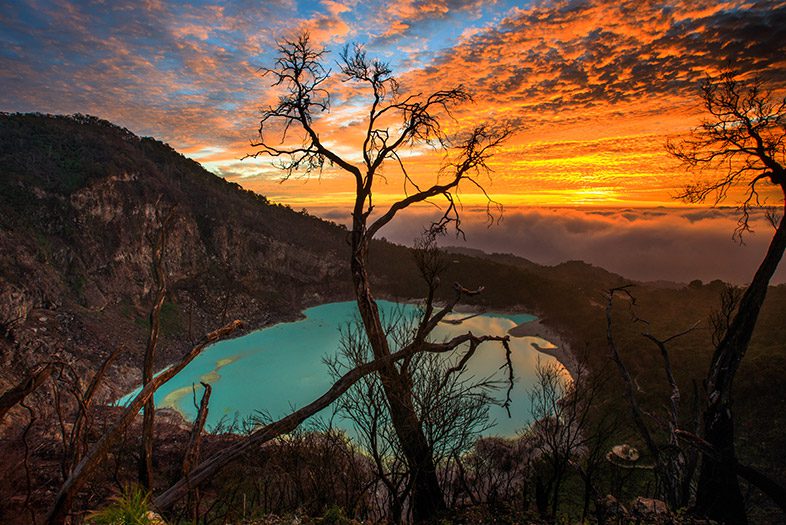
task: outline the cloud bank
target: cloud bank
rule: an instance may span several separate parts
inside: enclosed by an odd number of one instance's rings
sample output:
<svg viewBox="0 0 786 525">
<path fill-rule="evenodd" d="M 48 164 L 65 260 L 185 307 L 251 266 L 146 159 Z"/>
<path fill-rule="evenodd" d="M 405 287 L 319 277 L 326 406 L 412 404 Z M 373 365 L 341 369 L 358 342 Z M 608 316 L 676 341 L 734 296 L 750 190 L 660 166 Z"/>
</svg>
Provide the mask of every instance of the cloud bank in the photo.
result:
<svg viewBox="0 0 786 525">
<path fill-rule="evenodd" d="M 733 236 L 739 215 L 733 208 L 654 208 L 640 209 L 601 208 L 587 209 L 565 208 L 507 209 L 500 223 L 489 226 L 482 210 L 465 210 L 463 226 L 467 241 L 450 234 L 441 240 L 441 244 L 476 248 L 491 253 L 511 253 L 541 264 L 552 265 L 571 260 L 582 260 L 635 280 L 646 281 L 666 280 L 686 283 L 698 278 L 706 282 L 717 279 L 737 284 L 748 283 L 764 255 L 774 229 L 762 213 L 755 214 L 750 222 L 754 233 L 744 233 L 742 245 Z M 436 218 L 434 211 L 419 209 L 402 215 L 381 231 L 381 235 L 394 242 L 410 245 L 428 223 Z M 324 208 L 311 211 L 336 222 L 347 223 L 347 212 Z M 782 264 L 773 281 L 777 284 L 786 282 L 786 265 Z"/>
</svg>

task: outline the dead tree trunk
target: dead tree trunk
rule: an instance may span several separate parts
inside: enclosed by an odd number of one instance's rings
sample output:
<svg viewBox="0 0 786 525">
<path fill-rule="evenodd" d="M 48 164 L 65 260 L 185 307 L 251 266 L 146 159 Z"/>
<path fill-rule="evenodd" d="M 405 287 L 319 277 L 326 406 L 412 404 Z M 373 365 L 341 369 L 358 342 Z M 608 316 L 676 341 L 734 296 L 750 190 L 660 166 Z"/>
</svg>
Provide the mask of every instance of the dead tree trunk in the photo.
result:
<svg viewBox="0 0 786 525">
<path fill-rule="evenodd" d="M 737 311 L 713 356 L 707 379 L 707 405 L 703 413 L 704 438 L 713 448 L 715 455 L 703 454 L 696 500 L 696 509 L 699 513 L 722 523 L 747 523 L 743 498 L 739 486 L 735 466 L 737 462 L 734 445 L 734 426 L 732 414 L 732 384 L 739 365 L 747 349 L 771 279 L 786 249 L 786 214 L 781 219 L 766 255 L 741 299 Z"/>
<path fill-rule="evenodd" d="M 411 507 L 414 521 L 418 523 L 431 520 L 446 511 L 446 506 L 439 482 L 431 448 L 426 437 L 414 406 L 409 374 L 405 367 L 397 369 L 395 363 L 391 362 L 379 370 L 381 383 L 390 408 L 391 420 L 404 455 L 412 478 Z M 381 321 L 378 307 L 371 293 L 367 271 L 368 244 L 362 237 L 361 229 L 358 225 L 353 233 L 353 254 L 351 265 L 354 286 L 359 310 L 375 359 L 388 357 L 391 352 Z"/>
<path fill-rule="evenodd" d="M 152 381 L 155 353 L 159 335 L 161 311 L 166 297 L 167 289 L 166 274 L 164 266 L 164 251 L 166 246 L 167 232 L 173 214 L 169 212 L 163 220 L 153 247 L 152 260 L 152 266 L 155 282 L 157 286 L 155 299 L 150 312 L 149 319 L 150 324 L 142 372 L 142 387 Z M 138 479 L 141 485 L 149 491 L 153 489 L 153 437 L 155 410 L 155 399 L 151 396 L 144 406 Z"/>
<path fill-rule="evenodd" d="M 204 388 L 204 392 L 199 406 L 197 416 L 193 424 L 189 441 L 183 461 L 182 471 L 185 478 L 187 479 L 192 468 L 199 456 L 199 452 L 201 443 L 201 438 L 208 413 L 209 402 L 212 391 L 211 385 L 206 383 L 201 383 Z"/>
<path fill-rule="evenodd" d="M 198 412 L 192 427 L 192 431 L 184 457 L 182 469 L 183 477 L 188 481 L 192 466 L 198 461 L 203 431 L 208 413 L 209 402 L 212 391 L 211 385 L 203 382 L 201 382 L 204 392 L 198 408 Z M 198 523 L 200 498 L 198 488 L 194 488 L 193 495 L 189 497 L 189 501 L 192 514 L 192 519 L 194 523 Z"/>
<path fill-rule="evenodd" d="M 771 499 L 786 514 L 786 488 L 762 472 L 752 467 L 738 463 L 734 467 L 737 475 L 748 481 L 751 484 L 755 486 Z M 719 458 L 713 447 L 705 440 L 693 433 L 681 430 L 677 430 L 677 434 L 678 438 L 686 442 L 691 446 L 699 450 L 705 455 L 716 458 Z"/>
<path fill-rule="evenodd" d="M 421 187 L 411 178 L 399 154 L 405 148 L 421 144 L 447 146 L 449 141 L 441 126 L 439 112 L 449 113 L 451 107 L 471 100 L 470 94 L 462 87 L 437 91 L 425 97 L 418 95 L 398 97 L 398 84 L 389 65 L 381 61 L 368 59 L 362 45 L 344 49 L 339 66 L 343 79 L 366 87 L 371 99 L 361 150 L 363 161 L 362 167 L 345 159 L 322 142 L 313 115 L 330 111 L 330 95 L 324 84 L 330 77 L 330 71 L 322 62 L 325 51 L 313 47 L 307 34 L 301 34 L 297 39 L 284 41 L 278 45 L 279 56 L 274 68 L 265 70 L 284 91 L 277 104 L 262 111 L 259 130 L 260 140 L 251 145 L 259 149 L 251 156 L 266 155 L 283 159 L 281 165 L 289 176 L 299 171 L 307 173 L 322 169 L 328 163 L 342 170 L 355 181 L 355 201 L 353 212 L 351 270 L 358 307 L 375 359 L 385 359 L 391 355 L 368 279 L 368 249 L 371 239 L 401 211 L 414 204 L 444 198 L 448 207 L 438 225 L 443 227 L 450 222 L 460 223 L 454 193 L 462 181 L 474 184 L 486 193 L 473 176 L 489 172 L 486 162 L 495 150 L 511 133 L 506 126 L 477 126 L 457 147 L 457 156 L 444 166 L 451 174 L 444 181 Z M 414 479 L 412 497 L 413 518 L 417 521 L 429 521 L 445 509 L 445 502 L 439 486 L 430 447 L 414 409 L 410 381 L 405 364 L 399 369 L 392 362 L 383 366 L 379 374 L 390 408 L 392 422 Z M 374 210 L 372 200 L 374 181 L 386 161 L 393 161 L 403 172 L 405 197 L 393 204 L 369 225 L 369 218 Z M 273 143 L 265 139 L 265 131 L 273 122 L 285 124 L 281 142 Z M 287 140 L 287 131 L 300 127 L 301 139 L 296 145 Z M 417 337 L 421 345 L 428 332 L 420 330 Z M 401 122 L 390 128 L 394 120 Z"/>
<path fill-rule="evenodd" d="M 735 71 L 725 71 L 715 78 L 708 78 L 702 86 L 704 105 L 710 117 L 692 131 L 691 137 L 676 143 L 667 144 L 668 151 L 690 169 L 715 170 L 720 174 L 716 179 L 687 185 L 681 197 L 692 202 L 701 202 L 713 194 L 716 204 L 725 198 L 733 186 L 745 187 L 746 196 L 740 204 L 742 213 L 737 233 L 749 230 L 750 207 L 761 205 L 759 185 L 764 184 L 781 191 L 786 205 L 786 168 L 783 164 L 786 133 L 786 99 L 776 100 L 760 79 L 738 80 Z M 703 414 L 704 438 L 716 453 L 712 455 L 703 454 L 696 500 L 697 513 L 724 523 L 746 523 L 744 504 L 735 472 L 734 426 L 732 412 L 732 384 L 742 358 L 746 352 L 772 277 L 786 249 L 786 215 L 777 227 L 767 252 L 739 303 L 736 313 L 728 324 L 712 358 L 706 382 L 707 404 Z"/>
<path fill-rule="evenodd" d="M 612 327 L 612 311 L 615 294 L 620 292 L 635 305 L 635 297 L 628 291 L 629 285 L 609 290 L 606 308 L 607 330 L 607 342 L 611 358 L 616 364 L 625 385 L 625 394 L 629 403 L 633 420 L 654 461 L 656 478 L 658 485 L 658 496 L 664 499 L 672 510 L 676 510 L 687 505 L 690 496 L 688 488 L 694 472 L 689 466 L 684 452 L 679 445 L 677 433 L 679 424 L 680 392 L 673 373 L 667 344 L 672 341 L 689 333 L 697 327 L 698 323 L 684 331 L 661 340 L 646 331 L 642 336 L 654 343 L 658 348 L 662 356 L 666 377 L 671 390 L 669 409 L 668 429 L 669 441 L 667 446 L 661 446 L 656 440 L 646 423 L 645 417 L 646 413 L 639 405 L 633 379 L 618 350 L 614 339 Z"/>
</svg>

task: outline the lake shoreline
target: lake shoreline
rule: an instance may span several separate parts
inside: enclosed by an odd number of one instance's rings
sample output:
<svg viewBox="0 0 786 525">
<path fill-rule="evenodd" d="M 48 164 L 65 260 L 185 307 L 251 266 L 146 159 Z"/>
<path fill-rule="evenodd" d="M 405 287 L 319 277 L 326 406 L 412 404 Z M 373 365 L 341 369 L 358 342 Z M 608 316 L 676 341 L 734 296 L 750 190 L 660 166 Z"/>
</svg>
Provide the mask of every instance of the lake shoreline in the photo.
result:
<svg viewBox="0 0 786 525">
<path fill-rule="evenodd" d="M 289 414 L 294 406 L 303 406 L 325 392 L 332 384 L 324 369 L 324 355 L 335 352 L 341 345 L 341 327 L 356 317 L 355 301 L 340 301 L 307 308 L 300 314 L 302 321 L 277 323 L 265 328 L 251 330 L 243 336 L 220 341 L 195 358 L 184 371 L 176 376 L 156 393 L 156 404 L 177 410 L 188 421 L 195 416 L 195 409 L 191 401 L 194 386 L 201 382 L 215 384 L 207 424 L 216 425 L 226 418 L 240 421 L 260 410 L 259 399 L 265 399 L 264 408 L 273 417 Z M 502 336 L 520 323 L 531 328 L 532 314 L 479 311 L 461 312 L 466 309 L 459 306 L 439 327 L 434 335 L 437 339 L 454 337 L 458 333 L 486 333 Z M 525 397 L 527 388 L 533 384 L 538 348 L 532 342 L 551 348 L 552 343 L 533 338 L 511 336 L 512 359 L 521 375 L 515 387 L 517 395 Z M 531 418 L 528 405 L 513 406 L 513 420 L 509 417 L 495 429 L 495 434 L 514 432 Z M 476 359 L 466 365 L 472 377 L 491 377 L 498 372 L 499 363 L 482 359 Z M 414 305 L 379 300 L 381 314 L 413 316 L 417 314 Z M 130 392 L 115 402 L 121 405 L 137 393 Z M 495 356 L 504 358 L 502 347 L 489 349 Z M 276 392 L 275 397 L 259 392 L 263 389 Z M 504 415 L 500 406 L 502 413 L 492 415 L 501 419 Z"/>
<path fill-rule="evenodd" d="M 532 345 L 538 352 L 553 357 L 567 370 L 571 377 L 575 379 L 579 372 L 579 363 L 569 346 L 561 336 L 552 328 L 543 323 L 541 319 L 534 320 L 522 323 L 510 329 L 508 332 L 511 336 L 518 337 L 534 336 L 545 340 L 553 344 L 555 348 L 547 348 L 534 343 Z"/>
<path fill-rule="evenodd" d="M 509 330 L 508 334 L 514 337 L 538 337 L 554 345 L 554 348 L 543 347 L 533 342 L 532 347 L 538 352 L 556 359 L 574 380 L 578 376 L 580 365 L 570 347 L 562 336 L 552 328 L 544 324 L 543 320 L 536 317 L 535 319 L 518 324 Z M 482 306 L 463 303 L 457 303 L 451 311 L 455 314 L 469 314 L 469 318 L 487 313 L 490 308 Z M 491 309 L 495 314 L 511 315 L 530 314 L 519 310 L 507 309 Z M 397 302 L 405 302 L 409 304 L 418 305 L 419 301 L 412 299 L 406 300 L 385 298 Z M 438 301 L 433 305 L 437 308 L 445 307 L 445 303 Z"/>
</svg>

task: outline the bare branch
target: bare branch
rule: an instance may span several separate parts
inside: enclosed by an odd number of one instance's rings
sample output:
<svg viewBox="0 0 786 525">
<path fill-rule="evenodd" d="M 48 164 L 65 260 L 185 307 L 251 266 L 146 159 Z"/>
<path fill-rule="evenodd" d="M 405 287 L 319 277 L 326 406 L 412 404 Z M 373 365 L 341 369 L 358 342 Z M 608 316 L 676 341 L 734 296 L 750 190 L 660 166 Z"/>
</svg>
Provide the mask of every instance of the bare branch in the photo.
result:
<svg viewBox="0 0 786 525">
<path fill-rule="evenodd" d="M 443 184 L 435 184 L 428 188 L 417 192 L 393 204 L 386 213 L 381 216 L 369 226 L 366 232 L 366 238 L 371 239 L 378 231 L 392 220 L 397 213 L 413 204 L 425 201 L 441 195 L 448 200 L 450 206 L 437 226 L 458 218 L 451 192 L 464 180 L 470 180 L 477 185 L 471 178 L 472 174 L 488 170 L 487 162 L 494 152 L 511 134 L 511 130 L 505 126 L 498 128 L 482 125 L 475 128 L 472 132 L 457 148 L 459 155 L 457 160 L 451 164 L 452 172 L 449 180 Z"/>
<path fill-rule="evenodd" d="M 307 173 L 314 171 L 321 171 L 326 161 L 339 166 L 360 179 L 360 172 L 358 168 L 324 146 L 312 125 L 315 114 L 327 112 L 330 108 L 330 95 L 322 86 L 332 73 L 322 65 L 326 50 L 313 48 L 308 34 L 304 33 L 294 40 L 288 40 L 278 43 L 279 56 L 273 69 L 263 69 L 264 73 L 273 77 L 273 86 L 281 86 L 286 93 L 280 97 L 277 105 L 263 110 L 258 131 L 260 140 L 251 144 L 261 149 L 250 156 L 267 155 L 276 157 L 288 156 L 290 160 L 282 162 L 281 166 L 286 172 L 288 177 L 298 170 L 303 170 Z M 284 124 L 280 142 L 285 142 L 291 126 L 296 123 L 301 129 L 301 146 L 294 148 L 278 148 L 264 138 L 267 125 L 274 124 Z"/>
<path fill-rule="evenodd" d="M 94 397 L 106 374 L 110 366 L 114 361 L 125 349 L 121 347 L 114 350 L 104 361 L 97 372 L 94 375 L 88 387 L 82 395 L 77 397 L 79 406 L 72 428 L 70 442 L 70 452 L 68 460 L 69 464 L 69 471 L 80 461 L 87 445 L 84 438 L 85 430 L 88 424 L 89 411 Z"/>
<path fill-rule="evenodd" d="M 242 326 L 240 321 L 233 322 L 206 335 L 175 365 L 164 370 L 145 386 L 129 404 L 124 410 L 118 421 L 92 446 L 74 469 L 59 491 L 48 517 L 47 522 L 52 525 L 64 523 L 68 513 L 71 499 L 83 484 L 87 476 L 103 460 L 112 444 L 119 438 L 140 410 L 159 387 L 173 377 L 202 352 L 206 346 L 227 336 Z"/>
<path fill-rule="evenodd" d="M 644 420 L 643 413 L 638 402 L 633 380 L 618 351 L 613 335 L 612 312 L 615 294 L 622 293 L 632 299 L 628 286 L 609 289 L 607 296 L 606 314 L 607 332 L 607 342 L 611 358 L 617 366 L 623 379 L 625 386 L 625 392 L 630 406 L 633 419 L 637 429 L 644 440 L 652 456 L 657 458 L 660 450 Z"/>
<path fill-rule="evenodd" d="M 0 395 L 0 422 L 12 407 L 22 402 L 24 398 L 33 392 L 38 388 L 50 377 L 54 370 L 53 364 L 43 364 L 37 366 L 32 369 L 26 378 L 17 385 Z"/>
<path fill-rule="evenodd" d="M 764 180 L 786 192 L 786 172 L 782 163 L 786 138 L 786 99 L 776 103 L 764 88 L 761 79 L 755 79 L 747 83 L 738 82 L 734 72 L 726 72 L 716 78 L 707 77 L 702 87 L 704 105 L 710 117 L 692 131 L 690 136 L 677 141 L 669 141 L 666 146 L 668 153 L 680 161 L 687 169 L 707 172 L 712 176 L 707 180 L 701 180 L 687 185 L 677 197 L 690 202 L 703 202 L 712 196 L 715 204 L 725 199 L 732 188 L 738 186 L 744 188 L 745 197 L 740 204 L 741 217 L 738 234 L 748 230 L 748 211 L 751 206 L 761 206 L 756 184 Z"/>
<path fill-rule="evenodd" d="M 660 351 L 663 361 L 667 380 L 671 389 L 670 402 L 670 409 L 669 413 L 670 417 L 670 434 L 671 444 L 676 445 L 676 437 L 674 434 L 679 425 L 679 417 L 680 391 L 674 376 L 668 349 L 667 344 L 672 341 L 689 333 L 696 329 L 701 323 L 697 322 L 689 328 L 681 332 L 661 340 L 649 333 L 641 334 L 656 345 Z"/>
</svg>

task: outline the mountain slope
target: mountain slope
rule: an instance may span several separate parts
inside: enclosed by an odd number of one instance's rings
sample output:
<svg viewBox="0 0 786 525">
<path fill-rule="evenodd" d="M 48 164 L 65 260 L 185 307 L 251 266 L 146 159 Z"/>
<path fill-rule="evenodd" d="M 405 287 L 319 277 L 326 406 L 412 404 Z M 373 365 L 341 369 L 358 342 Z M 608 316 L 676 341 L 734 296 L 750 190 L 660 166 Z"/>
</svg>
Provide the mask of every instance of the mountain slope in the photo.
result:
<svg viewBox="0 0 786 525">
<path fill-rule="evenodd" d="M 339 227 L 286 208 L 268 204 L 265 199 L 214 176 L 159 141 L 136 136 L 105 121 L 83 116 L 1 115 L 0 120 L 0 208 L 0 324 L 21 350 L 46 345 L 48 355 L 104 355 L 117 344 L 130 345 L 143 339 L 152 286 L 151 247 L 164 216 L 170 209 L 174 215 L 165 257 L 171 292 L 165 315 L 165 336 L 170 336 L 161 347 L 163 360 L 180 353 L 185 345 L 224 318 L 243 317 L 254 324 L 291 318 L 306 304 L 346 295 L 348 280 L 344 267 L 344 233 Z M 11 359 L 6 351 L 3 362 L 13 368 L 25 359 Z M 129 349 L 127 362 L 136 362 L 134 349 Z"/>
</svg>

